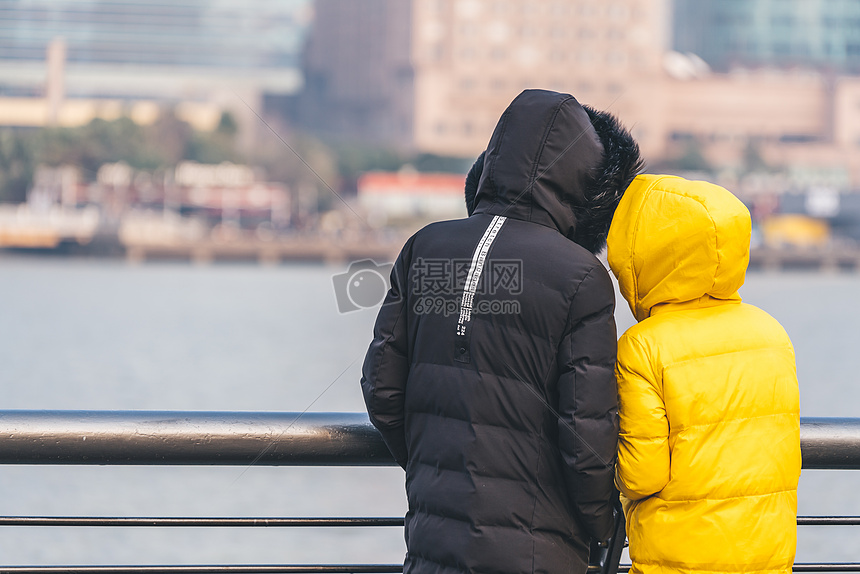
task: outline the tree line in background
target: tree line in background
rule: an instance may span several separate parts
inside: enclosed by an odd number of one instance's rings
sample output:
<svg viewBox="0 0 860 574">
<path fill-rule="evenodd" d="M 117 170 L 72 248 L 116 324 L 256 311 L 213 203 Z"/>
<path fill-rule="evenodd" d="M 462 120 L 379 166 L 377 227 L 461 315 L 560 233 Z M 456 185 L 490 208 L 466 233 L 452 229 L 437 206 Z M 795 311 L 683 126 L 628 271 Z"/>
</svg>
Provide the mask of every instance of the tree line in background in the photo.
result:
<svg viewBox="0 0 860 574">
<path fill-rule="evenodd" d="M 311 135 L 285 131 L 286 146 L 274 136 L 242 153 L 237 144 L 238 125 L 229 113 L 223 113 L 217 126 L 213 131 L 199 131 L 167 111 L 150 125 L 139 125 L 126 116 L 111 120 L 95 119 L 85 126 L 69 128 L 0 128 L 0 202 L 17 203 L 25 200 L 37 166 L 75 165 L 86 180 L 93 181 L 101 164 L 123 161 L 138 170 L 156 171 L 174 166 L 183 160 L 214 164 L 229 161 L 263 168 L 269 181 L 281 182 L 295 188 L 315 188 L 322 208 L 331 207 L 336 199 L 329 188 L 348 195 L 354 192 L 359 174 L 372 170 L 396 171 L 407 165 L 420 172 L 466 173 L 474 158 L 447 157 L 430 154 L 411 154 L 363 143 L 338 141 L 324 141 Z M 697 141 L 688 141 L 679 156 L 651 166 L 651 170 L 713 172 L 714 168 L 705 158 Z M 743 171 L 768 171 L 768 167 L 762 159 L 755 144 L 749 143 L 743 154 Z"/>
<path fill-rule="evenodd" d="M 284 136 L 289 147 L 274 138 L 252 147 L 250 151 L 240 152 L 237 139 L 238 127 L 230 113 L 223 113 L 216 129 L 208 132 L 199 131 L 169 111 L 150 125 L 139 125 L 126 116 L 112 120 L 96 119 L 81 127 L 19 128 L 0 128 L 0 202 L 17 203 L 25 200 L 37 166 L 75 165 L 79 168 L 85 180 L 93 181 L 101 164 L 123 161 L 138 170 L 156 171 L 174 166 L 183 160 L 210 164 L 228 161 L 263 168 L 269 181 L 282 182 L 290 186 L 315 187 L 322 204 L 331 204 L 333 197 L 329 187 L 341 193 L 354 192 L 358 176 L 368 170 L 397 170 L 408 164 L 420 171 L 440 171 L 466 174 L 473 158 L 459 158 L 422 154 L 416 155 L 354 142 L 324 142 L 308 134 L 290 133 Z"/>
<path fill-rule="evenodd" d="M 7 128 L 0 130 L 0 202 L 23 202 L 37 166 L 72 165 L 78 167 L 86 180 L 94 180 L 99 167 L 103 164 L 122 161 L 137 169 L 150 171 L 173 165 L 183 160 L 194 160 L 206 163 L 239 160 L 235 150 L 236 124 L 228 114 L 223 115 L 217 128 L 210 133 L 196 131 L 187 123 L 168 112 L 150 125 L 139 125 L 126 116 L 114 120 L 94 119 L 87 125 L 69 128 L 59 127 L 29 129 Z"/>
</svg>

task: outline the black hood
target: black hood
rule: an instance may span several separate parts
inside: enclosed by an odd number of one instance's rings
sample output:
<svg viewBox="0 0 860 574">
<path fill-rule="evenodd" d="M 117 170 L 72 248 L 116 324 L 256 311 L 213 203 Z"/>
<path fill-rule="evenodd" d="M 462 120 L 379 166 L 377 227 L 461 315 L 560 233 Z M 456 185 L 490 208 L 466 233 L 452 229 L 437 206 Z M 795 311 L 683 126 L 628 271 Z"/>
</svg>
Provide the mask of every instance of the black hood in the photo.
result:
<svg viewBox="0 0 860 574">
<path fill-rule="evenodd" d="M 624 191 L 643 166 L 637 144 L 612 115 L 581 106 L 572 95 L 540 90 L 525 90 L 511 103 L 497 125 L 486 150 L 472 168 L 467 179 L 466 198 L 470 213 L 489 213 L 537 223 L 553 228 L 595 254 L 603 249 L 613 214 Z M 477 184 L 473 208 L 468 205 L 475 180 Z"/>
</svg>

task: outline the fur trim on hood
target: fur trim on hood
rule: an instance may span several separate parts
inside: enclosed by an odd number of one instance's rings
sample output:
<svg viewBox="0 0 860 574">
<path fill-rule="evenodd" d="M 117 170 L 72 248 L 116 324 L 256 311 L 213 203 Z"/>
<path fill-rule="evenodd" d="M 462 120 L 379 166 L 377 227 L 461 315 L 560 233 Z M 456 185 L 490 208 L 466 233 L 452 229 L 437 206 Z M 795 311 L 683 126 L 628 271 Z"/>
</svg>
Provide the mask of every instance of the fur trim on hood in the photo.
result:
<svg viewBox="0 0 860 574">
<path fill-rule="evenodd" d="M 485 152 L 481 152 L 469 171 L 466 177 L 465 186 L 465 201 L 468 215 L 471 216 L 474 210 L 475 204 L 475 199 L 481 174 L 484 166 Z"/>
<path fill-rule="evenodd" d="M 579 244 L 595 254 L 603 250 L 614 213 L 625 191 L 645 166 L 638 145 L 629 133 L 612 114 L 595 110 L 587 105 L 583 106 L 604 147 L 603 160 L 586 189 L 587 201 L 585 205 L 573 207 L 579 223 L 574 240 Z"/>
<path fill-rule="evenodd" d="M 614 212 L 624 192 L 636 176 L 644 168 L 638 145 L 629 133 L 612 114 L 595 110 L 588 106 L 582 105 L 603 146 L 603 154 L 601 163 L 589 180 L 585 190 L 586 200 L 585 205 L 576 205 L 572 206 L 577 222 L 576 232 L 572 240 L 595 254 L 603 250 Z M 474 212 L 476 195 L 483 170 L 486 151 L 482 152 L 474 163 L 467 176 L 465 184 L 465 198 L 468 216 Z"/>
</svg>

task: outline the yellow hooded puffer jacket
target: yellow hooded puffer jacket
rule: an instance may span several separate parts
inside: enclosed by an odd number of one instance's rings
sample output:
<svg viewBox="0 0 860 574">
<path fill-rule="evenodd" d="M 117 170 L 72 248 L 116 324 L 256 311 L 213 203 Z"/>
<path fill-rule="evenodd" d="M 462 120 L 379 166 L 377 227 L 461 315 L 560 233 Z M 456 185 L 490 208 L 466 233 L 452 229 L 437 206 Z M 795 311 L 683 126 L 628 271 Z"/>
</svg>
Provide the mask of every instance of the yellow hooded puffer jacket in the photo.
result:
<svg viewBox="0 0 860 574">
<path fill-rule="evenodd" d="M 737 292 L 742 285 L 749 258 L 750 218 L 747 209 L 730 192 L 716 185 L 669 176 L 637 176 L 619 204 L 608 237 L 608 261 L 638 322 L 619 339 L 617 369 L 620 434 L 616 479 L 624 505 L 634 574 L 658 572 L 790 572 L 796 548 L 796 492 L 801 466 L 798 389 L 793 348 L 783 328 L 765 312 L 742 302 Z"/>
</svg>

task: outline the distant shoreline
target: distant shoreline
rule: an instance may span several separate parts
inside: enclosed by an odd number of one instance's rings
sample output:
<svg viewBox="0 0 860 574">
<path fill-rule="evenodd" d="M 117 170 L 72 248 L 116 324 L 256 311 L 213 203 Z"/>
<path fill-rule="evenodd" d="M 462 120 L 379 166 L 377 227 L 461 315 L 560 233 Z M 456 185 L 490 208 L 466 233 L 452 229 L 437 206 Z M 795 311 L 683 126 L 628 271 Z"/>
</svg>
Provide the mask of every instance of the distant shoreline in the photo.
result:
<svg viewBox="0 0 860 574">
<path fill-rule="evenodd" d="M 110 260 L 135 264 L 164 262 L 196 265 L 223 264 L 258 264 L 262 266 L 276 266 L 288 264 L 322 264 L 341 265 L 364 259 L 371 259 L 378 263 L 393 261 L 406 239 L 398 241 L 351 243 L 327 241 L 219 243 L 209 242 L 178 245 L 140 245 L 128 247 L 118 246 L 112 249 L 101 249 L 96 246 L 64 245 L 51 249 L 13 248 L 0 248 L 0 260 L 29 259 L 49 259 Z M 860 247 L 816 248 L 773 248 L 759 247 L 751 250 L 748 272 L 831 272 L 860 273 Z"/>
</svg>

